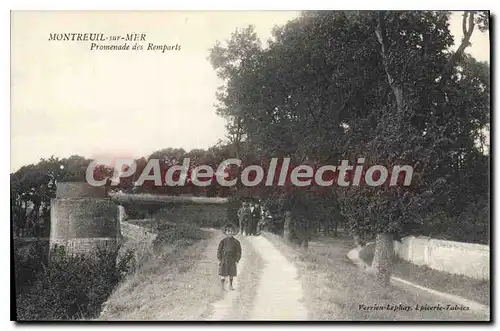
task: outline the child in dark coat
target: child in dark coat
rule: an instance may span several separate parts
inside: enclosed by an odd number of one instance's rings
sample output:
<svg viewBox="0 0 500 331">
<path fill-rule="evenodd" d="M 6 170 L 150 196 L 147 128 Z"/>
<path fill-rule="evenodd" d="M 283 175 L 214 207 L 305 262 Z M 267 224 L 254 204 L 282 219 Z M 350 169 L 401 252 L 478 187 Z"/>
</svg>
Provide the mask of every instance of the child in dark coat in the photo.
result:
<svg viewBox="0 0 500 331">
<path fill-rule="evenodd" d="M 219 262 L 219 274 L 221 277 L 221 285 L 224 290 L 225 277 L 229 277 L 229 289 L 234 291 L 233 284 L 233 279 L 237 274 L 237 270 L 236 265 L 241 258 L 241 245 L 239 241 L 233 237 L 235 231 L 234 226 L 230 225 L 226 225 L 223 229 L 224 233 L 226 234 L 226 238 L 222 239 L 219 244 L 217 254 L 217 258 Z"/>
</svg>

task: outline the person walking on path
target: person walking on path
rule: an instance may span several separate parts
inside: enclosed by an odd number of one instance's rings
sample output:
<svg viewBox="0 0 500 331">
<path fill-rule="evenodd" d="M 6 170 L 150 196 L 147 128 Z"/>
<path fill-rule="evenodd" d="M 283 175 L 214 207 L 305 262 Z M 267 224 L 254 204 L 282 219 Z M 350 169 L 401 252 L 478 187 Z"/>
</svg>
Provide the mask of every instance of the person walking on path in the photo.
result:
<svg viewBox="0 0 500 331">
<path fill-rule="evenodd" d="M 260 206 L 256 203 L 252 203 L 250 207 L 250 221 L 248 225 L 248 234 L 251 235 L 256 235 L 257 233 L 257 225 L 259 221 L 260 217 Z"/>
<path fill-rule="evenodd" d="M 233 237 L 235 230 L 233 224 L 228 224 L 224 226 L 223 230 L 226 235 L 226 237 L 220 241 L 219 246 L 218 244 L 217 258 L 219 262 L 219 274 L 221 277 L 221 286 L 224 291 L 224 285 L 227 277 L 229 281 L 229 289 L 234 291 L 233 284 L 233 278 L 237 276 L 237 264 L 240 260 L 242 251 L 240 242 Z"/>
<path fill-rule="evenodd" d="M 249 229 L 249 225 L 251 221 L 251 215 L 250 208 L 248 202 L 243 202 L 242 205 L 238 211 L 239 227 L 239 231 L 241 235 L 248 235 Z"/>
</svg>

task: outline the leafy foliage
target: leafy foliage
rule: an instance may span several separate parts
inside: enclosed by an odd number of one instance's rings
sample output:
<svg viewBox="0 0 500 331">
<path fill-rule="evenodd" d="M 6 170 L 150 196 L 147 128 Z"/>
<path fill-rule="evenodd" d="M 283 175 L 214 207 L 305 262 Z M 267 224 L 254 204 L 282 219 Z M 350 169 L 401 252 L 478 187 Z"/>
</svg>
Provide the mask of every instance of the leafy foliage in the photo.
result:
<svg viewBox="0 0 500 331">
<path fill-rule="evenodd" d="M 79 255 L 69 256 L 60 251 L 51 257 L 51 263 L 43 266 L 42 270 L 37 274 L 35 283 L 26 291 L 17 294 L 17 313 L 18 320 L 65 320 L 89 318 L 95 318 L 100 312 L 101 306 L 126 272 L 122 268 L 128 264 L 124 259 L 121 264 L 116 266 L 116 253 L 97 250 L 95 256 L 87 256 Z"/>
<path fill-rule="evenodd" d="M 427 231 L 435 218 L 445 219 L 448 227 L 456 228 L 455 219 L 468 218 L 466 211 L 488 202 L 487 182 L 489 157 L 484 147 L 484 133 L 489 124 L 489 68 L 487 64 L 478 62 L 465 53 L 475 26 L 486 29 L 488 20 L 484 13 L 466 12 L 464 16 L 464 36 L 457 51 L 450 53 L 449 49 L 454 40 L 449 30 L 449 12 L 400 11 L 394 12 L 321 12 L 309 11 L 275 30 L 267 48 L 260 48 L 252 27 L 235 33 L 224 43 L 219 43 L 211 50 L 210 59 L 214 68 L 225 81 L 218 96 L 219 114 L 225 117 L 231 127 L 239 130 L 229 131 L 230 141 L 255 152 L 256 158 L 291 157 L 293 162 L 313 161 L 326 164 L 341 159 L 355 160 L 363 156 L 365 165 L 411 165 L 415 168 L 411 187 L 338 187 L 331 192 L 323 191 L 324 196 L 330 196 L 331 204 L 340 206 L 351 232 L 369 238 L 378 233 L 391 233 L 399 236 Z M 310 225 L 316 222 L 315 214 L 325 207 L 313 207 L 313 200 L 307 201 L 307 217 L 295 217 L 297 221 L 305 218 Z M 275 188 L 275 192 L 260 192 L 266 196 L 283 197 L 294 205 L 293 198 Z M 457 232 L 467 233 L 469 227 L 461 227 Z M 457 233 L 455 238 L 467 237 Z M 478 236 L 467 239 L 478 241 Z"/>
<path fill-rule="evenodd" d="M 50 203 L 51 199 L 55 198 L 56 190 L 56 183 L 65 181 L 80 182 L 86 181 L 86 170 L 91 160 L 75 155 L 66 159 L 62 159 L 51 157 L 48 159 L 42 159 L 36 164 L 24 166 L 14 173 L 10 174 L 11 184 L 11 218 L 13 227 L 17 236 L 26 236 L 49 237 L 50 207 Z M 111 174 L 112 169 L 103 165 L 100 165 L 94 169 L 94 179 L 100 180 Z"/>
</svg>

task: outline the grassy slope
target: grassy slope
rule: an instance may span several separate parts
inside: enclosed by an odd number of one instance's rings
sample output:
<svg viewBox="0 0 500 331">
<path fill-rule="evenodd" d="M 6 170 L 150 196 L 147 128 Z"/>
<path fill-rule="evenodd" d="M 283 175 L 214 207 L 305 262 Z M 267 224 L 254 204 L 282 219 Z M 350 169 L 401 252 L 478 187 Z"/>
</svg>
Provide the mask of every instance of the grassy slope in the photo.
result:
<svg viewBox="0 0 500 331">
<path fill-rule="evenodd" d="M 478 280 L 463 276 L 443 272 L 429 268 L 425 266 L 418 266 L 403 260 L 397 259 L 394 264 L 393 275 L 417 284 L 423 286 L 439 291 L 455 295 L 484 304 L 489 305 L 490 295 L 490 281 Z M 373 259 L 374 245 L 371 245 L 360 251 L 360 258 L 370 265 Z"/>
<path fill-rule="evenodd" d="M 100 320 L 193 320 L 200 319 L 205 313 L 210 303 L 218 299 L 221 295 L 217 280 L 216 269 L 217 264 L 213 250 L 220 238 L 214 231 L 196 229 L 176 231 L 175 228 L 168 228 L 169 233 L 160 233 L 158 236 L 154 255 L 150 256 L 133 274 L 128 276 L 118 287 L 109 298 L 106 311 L 101 315 Z M 200 278 L 200 273 L 204 274 Z"/>
<path fill-rule="evenodd" d="M 281 237 L 266 233 L 265 235 L 288 259 L 296 264 L 305 291 L 305 303 L 311 315 L 308 319 L 315 320 L 366 320 L 381 321 L 404 320 L 478 320 L 486 318 L 467 311 L 419 311 L 415 309 L 416 305 L 445 305 L 450 304 L 425 293 L 417 292 L 408 292 L 392 286 L 385 290 L 378 289 L 372 276 L 364 273 L 351 263 L 346 254 L 352 247 L 352 239 L 348 237 L 331 239 L 327 242 L 312 242 L 307 253 L 285 243 Z M 364 310 L 361 305 L 370 306 L 384 306 L 389 305 L 407 305 L 411 307 L 411 311 Z"/>
</svg>

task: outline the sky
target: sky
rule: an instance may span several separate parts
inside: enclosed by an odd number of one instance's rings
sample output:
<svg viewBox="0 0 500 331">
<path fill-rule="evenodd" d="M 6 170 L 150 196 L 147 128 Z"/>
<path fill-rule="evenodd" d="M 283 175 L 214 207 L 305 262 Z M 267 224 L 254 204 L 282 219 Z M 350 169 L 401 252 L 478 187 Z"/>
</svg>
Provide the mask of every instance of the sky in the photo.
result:
<svg viewBox="0 0 500 331">
<path fill-rule="evenodd" d="M 137 157 L 146 156 L 159 149 L 170 147 L 181 147 L 187 150 L 212 146 L 225 136 L 224 120 L 215 114 L 216 90 L 221 84 L 207 58 L 210 48 L 218 41 L 226 40 L 235 29 L 254 24 L 259 37 L 264 41 L 270 37 L 272 28 L 298 16 L 298 12 L 288 11 L 204 12 L 89 12 L 13 12 L 11 18 L 11 172 L 23 166 L 51 156 L 68 157 L 75 154 L 91 158 L 108 157 Z M 50 33 L 102 33 L 106 36 L 134 33 L 146 33 L 145 45 L 180 45 L 180 51 L 90 51 L 90 42 L 49 41 Z M 489 61 L 489 35 L 475 30 L 468 52 L 481 61 Z M 462 35 L 460 12 L 452 14 L 450 29 L 458 43 Z"/>
</svg>

